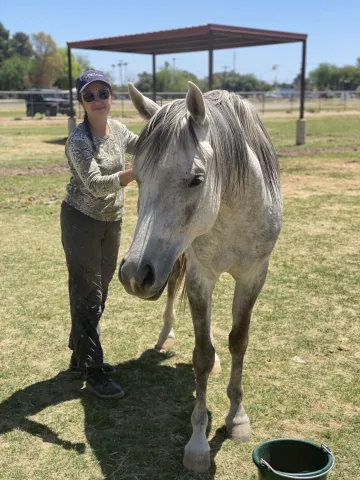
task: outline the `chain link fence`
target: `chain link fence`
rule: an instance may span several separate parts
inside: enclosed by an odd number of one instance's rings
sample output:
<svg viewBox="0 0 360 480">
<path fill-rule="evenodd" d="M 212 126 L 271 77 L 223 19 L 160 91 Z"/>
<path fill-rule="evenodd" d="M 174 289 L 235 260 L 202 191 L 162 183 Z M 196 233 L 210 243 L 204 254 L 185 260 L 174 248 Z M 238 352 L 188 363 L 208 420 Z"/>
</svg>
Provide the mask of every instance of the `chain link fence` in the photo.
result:
<svg viewBox="0 0 360 480">
<path fill-rule="evenodd" d="M 0 91 L 0 117 L 15 118 L 32 117 L 36 115 L 55 116 L 60 115 L 82 117 L 83 112 L 73 92 L 73 110 L 71 111 L 69 91 L 57 89 L 32 89 L 25 91 Z M 360 92 L 350 91 L 328 91 L 316 92 L 306 91 L 305 96 L 305 112 L 315 113 L 325 111 L 343 111 L 347 110 L 360 111 Z M 290 113 L 299 111 L 300 105 L 300 92 L 294 91 L 284 93 L 280 91 L 264 92 L 234 92 L 254 103 L 260 113 L 273 112 L 279 112 Z M 129 116 L 135 110 L 127 92 L 113 91 L 113 110 L 118 116 L 123 117 Z M 157 103 L 162 105 L 172 100 L 186 97 L 186 92 L 157 92 L 156 97 Z M 144 92 L 144 94 L 152 98 L 152 92 Z"/>
</svg>

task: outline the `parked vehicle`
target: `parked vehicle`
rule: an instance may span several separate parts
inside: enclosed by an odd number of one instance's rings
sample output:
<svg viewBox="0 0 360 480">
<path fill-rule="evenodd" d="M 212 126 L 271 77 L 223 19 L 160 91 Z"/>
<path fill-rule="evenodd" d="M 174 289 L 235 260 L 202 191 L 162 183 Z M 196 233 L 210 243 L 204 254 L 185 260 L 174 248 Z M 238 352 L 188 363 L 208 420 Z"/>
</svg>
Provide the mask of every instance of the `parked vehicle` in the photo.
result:
<svg viewBox="0 0 360 480">
<path fill-rule="evenodd" d="M 25 95 L 26 107 L 26 116 L 33 116 L 37 113 L 41 113 L 47 116 L 55 116 L 59 113 L 71 116 L 75 116 L 75 110 L 70 110 L 70 102 L 68 94 L 65 99 L 63 94 L 56 90 L 50 89 L 34 89 L 34 91 Z"/>
</svg>

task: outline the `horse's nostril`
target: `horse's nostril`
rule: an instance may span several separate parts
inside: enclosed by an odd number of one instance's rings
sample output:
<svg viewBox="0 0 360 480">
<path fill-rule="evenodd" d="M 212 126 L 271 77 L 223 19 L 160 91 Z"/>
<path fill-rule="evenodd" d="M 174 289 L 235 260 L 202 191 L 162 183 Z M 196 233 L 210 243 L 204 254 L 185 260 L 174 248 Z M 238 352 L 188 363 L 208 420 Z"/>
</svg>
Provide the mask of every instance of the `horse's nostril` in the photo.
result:
<svg viewBox="0 0 360 480">
<path fill-rule="evenodd" d="M 144 266 L 144 275 L 143 279 L 142 284 L 141 286 L 144 288 L 149 288 L 154 284 L 155 278 L 154 270 L 152 266 L 148 264 Z"/>
</svg>

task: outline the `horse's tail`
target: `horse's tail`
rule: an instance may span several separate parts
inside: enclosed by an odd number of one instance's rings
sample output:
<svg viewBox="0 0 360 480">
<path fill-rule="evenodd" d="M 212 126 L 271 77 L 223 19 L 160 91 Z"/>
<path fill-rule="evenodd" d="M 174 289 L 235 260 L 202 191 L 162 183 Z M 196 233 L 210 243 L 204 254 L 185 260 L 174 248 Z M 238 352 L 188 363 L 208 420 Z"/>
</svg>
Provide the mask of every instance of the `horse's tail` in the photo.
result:
<svg viewBox="0 0 360 480">
<path fill-rule="evenodd" d="M 183 254 L 178 258 L 179 263 L 179 267 L 178 276 L 176 281 L 175 294 L 176 296 L 179 292 L 182 284 L 183 286 L 180 296 L 180 305 L 184 310 L 187 302 L 186 283 L 185 277 L 186 271 L 186 259 L 185 254 Z"/>
</svg>

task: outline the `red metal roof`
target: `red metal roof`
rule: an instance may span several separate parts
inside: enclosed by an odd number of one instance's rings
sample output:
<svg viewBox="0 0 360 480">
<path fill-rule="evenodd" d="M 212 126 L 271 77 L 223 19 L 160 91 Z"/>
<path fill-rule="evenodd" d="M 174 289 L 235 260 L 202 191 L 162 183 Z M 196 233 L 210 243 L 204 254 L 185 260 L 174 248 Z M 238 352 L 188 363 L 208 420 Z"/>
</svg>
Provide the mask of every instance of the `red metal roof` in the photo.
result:
<svg viewBox="0 0 360 480">
<path fill-rule="evenodd" d="M 304 34 L 228 26 L 210 24 L 202 26 L 129 35 L 72 42 L 67 43 L 70 48 L 98 50 L 145 54 L 167 54 L 223 49 L 297 42 L 306 40 L 308 35 Z"/>
</svg>

